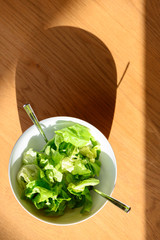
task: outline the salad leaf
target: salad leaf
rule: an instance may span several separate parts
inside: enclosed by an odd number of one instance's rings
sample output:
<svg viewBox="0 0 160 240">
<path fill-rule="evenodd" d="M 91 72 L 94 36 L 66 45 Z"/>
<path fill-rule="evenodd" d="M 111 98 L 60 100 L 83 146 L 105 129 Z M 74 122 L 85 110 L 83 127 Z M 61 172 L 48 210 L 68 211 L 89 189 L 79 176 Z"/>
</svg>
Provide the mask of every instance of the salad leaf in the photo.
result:
<svg viewBox="0 0 160 240">
<path fill-rule="evenodd" d="M 82 207 L 84 204 L 84 199 L 85 201 L 84 195 L 76 196 L 78 195 L 72 195 L 72 197 L 70 201 L 69 201 L 67 206 L 72 209 Z"/>
<path fill-rule="evenodd" d="M 92 148 L 92 146 L 90 145 L 86 145 L 88 146 L 85 146 L 81 148 L 79 149 L 81 150 L 79 150 L 82 155 L 85 156 L 89 158 L 91 162 L 95 162 L 95 160 L 98 156 L 98 153 L 100 149 L 99 145 L 97 145 Z"/>
<path fill-rule="evenodd" d="M 75 146 L 74 145 L 70 143 L 62 142 L 59 146 L 59 151 L 60 153 L 64 153 L 68 156 L 71 156 L 72 155 L 74 150 L 75 150 Z"/>
<path fill-rule="evenodd" d="M 74 183 L 78 181 L 75 179 L 75 176 L 68 172 L 69 173 L 65 174 L 65 178 L 67 185 L 70 183 Z"/>
<path fill-rule="evenodd" d="M 53 149 L 56 150 L 55 138 L 53 136 L 53 138 L 49 140 L 45 146 L 43 147 L 42 152 L 44 152 L 47 147 L 50 146 L 52 150 Z"/>
<path fill-rule="evenodd" d="M 85 180 L 84 180 L 78 183 L 79 184 L 70 183 L 68 186 L 68 188 L 69 192 L 76 195 L 78 193 L 83 192 L 86 186 L 94 186 L 98 184 L 99 184 L 99 180 L 94 178 L 90 178 Z"/>
<path fill-rule="evenodd" d="M 54 182 L 55 179 L 57 182 L 61 182 L 62 180 L 63 174 L 54 167 L 52 167 L 54 166 L 48 163 L 43 169 L 45 170 L 45 173 L 48 178 L 51 182 Z"/>
<path fill-rule="evenodd" d="M 55 131 L 56 134 L 59 139 L 59 145 L 62 142 L 70 143 L 77 147 L 82 147 L 89 143 L 91 136 L 91 135 L 88 128 L 84 126 L 78 124 L 74 124 L 76 125 L 70 126 L 70 127 Z"/>
<path fill-rule="evenodd" d="M 45 149 L 44 151 L 47 156 L 50 156 L 51 154 L 51 146 L 49 144 Z M 55 151 L 54 148 L 53 151 Z"/>
<path fill-rule="evenodd" d="M 47 187 L 47 183 L 40 181 L 30 181 L 26 186 L 25 192 L 25 196 L 30 199 L 31 199 L 34 204 L 38 209 L 47 207 L 51 205 L 51 199 L 52 201 L 55 200 L 57 197 L 57 191 L 56 191 L 49 189 L 49 184 Z"/>
<path fill-rule="evenodd" d="M 19 185 L 23 188 L 25 188 L 26 184 L 30 182 L 30 181 L 37 180 L 35 179 L 39 178 L 40 172 L 41 171 L 39 167 L 38 166 L 34 164 L 29 164 L 31 165 L 26 165 L 22 166 L 22 167 L 18 173 L 17 178 Z"/>
<path fill-rule="evenodd" d="M 25 152 L 24 151 L 23 158 L 22 162 L 23 160 L 23 164 L 37 164 L 37 153 L 35 150 L 34 152 L 32 148 L 30 148 L 30 149 Z"/>
<path fill-rule="evenodd" d="M 83 193 L 84 197 L 85 196 L 83 207 L 80 212 L 82 213 L 89 212 L 90 212 L 92 205 L 92 200 L 90 192 L 88 188 L 85 188 L 84 192 Z"/>
<path fill-rule="evenodd" d="M 66 156 L 65 155 L 56 151 L 52 153 L 53 166 L 54 165 L 55 166 L 59 164 L 61 165 L 61 163 L 62 159 Z"/>
<path fill-rule="evenodd" d="M 42 152 L 38 153 L 37 154 L 37 162 L 40 168 L 42 168 L 46 165 L 47 165 L 49 160 L 47 155 L 44 153 L 40 153 Z"/>
<path fill-rule="evenodd" d="M 69 158 L 67 157 L 63 159 L 62 162 L 62 171 L 64 172 L 65 171 L 72 172 L 74 169 L 74 162 Z"/>
<path fill-rule="evenodd" d="M 26 196 L 29 198 L 33 198 L 34 196 L 34 200 L 36 203 L 45 202 L 43 201 L 48 201 L 49 198 L 53 198 L 52 199 L 56 198 L 57 195 L 52 191 L 42 187 L 38 186 L 35 187 L 31 189 L 33 190 L 30 192 L 28 192 L 26 191 Z M 30 186 L 26 186 L 26 189 L 29 187 Z M 37 193 L 39 194 L 36 194 Z"/>
<path fill-rule="evenodd" d="M 64 214 L 65 209 L 67 206 L 66 201 L 59 199 L 55 200 L 52 204 L 52 208 L 50 209 L 49 207 L 45 212 L 48 214 L 46 215 L 53 216 L 60 216 Z"/>
<path fill-rule="evenodd" d="M 81 162 L 83 161 L 78 160 L 76 162 L 75 160 L 74 166 L 74 170 L 73 168 L 72 174 L 74 175 L 78 174 L 79 175 L 87 175 L 85 174 L 89 175 L 88 174 L 90 175 L 91 171 L 85 167 L 85 165 Z"/>
<path fill-rule="evenodd" d="M 88 162 L 87 165 L 90 170 L 93 174 L 93 176 L 99 176 L 101 164 L 99 160 L 95 160 L 95 162 Z"/>
</svg>

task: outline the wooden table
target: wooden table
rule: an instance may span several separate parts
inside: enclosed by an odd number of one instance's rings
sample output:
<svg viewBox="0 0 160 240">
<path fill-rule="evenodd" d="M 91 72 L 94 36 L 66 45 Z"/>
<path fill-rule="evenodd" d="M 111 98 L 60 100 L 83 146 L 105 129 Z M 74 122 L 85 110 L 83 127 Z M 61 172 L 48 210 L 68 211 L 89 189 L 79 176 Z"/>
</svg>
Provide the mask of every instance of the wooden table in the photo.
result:
<svg viewBox="0 0 160 240">
<path fill-rule="evenodd" d="M 0 239 L 9 240 L 41 240 L 57 240 L 88 239 L 101 240 L 108 239 L 112 240 L 117 239 L 141 240 L 160 239 L 160 104 L 160 6 L 159 1 L 141 0 L 130 1 L 120 0 L 111 1 L 99 0 L 55 0 L 51 1 L 33 0 L 26 1 L 20 0 L 15 1 L 1 0 L 0 5 L 0 124 L 1 167 L 0 172 Z M 132 210 L 128 215 L 109 203 L 95 216 L 87 221 L 73 226 L 63 227 L 45 224 L 35 219 L 25 212 L 15 199 L 10 187 L 8 177 L 8 165 L 11 151 L 16 141 L 23 131 L 32 125 L 21 106 L 29 101 L 40 120 L 49 117 L 63 115 L 78 117 L 93 124 L 107 136 L 114 150 L 117 161 L 118 174 L 116 186 L 112 195 L 131 206 Z"/>
</svg>

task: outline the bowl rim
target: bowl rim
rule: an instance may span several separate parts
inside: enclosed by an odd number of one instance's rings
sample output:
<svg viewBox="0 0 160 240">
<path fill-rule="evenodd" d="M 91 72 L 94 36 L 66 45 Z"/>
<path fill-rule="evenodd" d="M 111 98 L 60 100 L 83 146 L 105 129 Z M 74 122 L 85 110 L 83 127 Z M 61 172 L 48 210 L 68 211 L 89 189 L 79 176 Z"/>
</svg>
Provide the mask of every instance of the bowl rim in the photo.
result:
<svg viewBox="0 0 160 240">
<path fill-rule="evenodd" d="M 46 220 L 44 220 L 36 216 L 26 209 L 23 205 L 19 200 L 16 195 L 13 189 L 10 173 L 11 167 L 11 161 L 12 157 L 15 147 L 20 140 L 23 134 L 29 132 L 32 128 L 37 127 L 33 124 L 23 132 L 22 133 L 19 137 L 15 143 L 13 147 L 10 155 L 8 169 L 8 173 L 9 183 L 13 194 L 17 201 L 25 211 L 33 217 L 40 221 L 51 225 L 60 226 L 68 226 L 78 224 L 90 219 L 100 212 L 103 207 L 107 204 L 108 200 L 106 200 L 102 206 L 94 213 L 86 218 L 76 222 L 70 223 L 58 223 L 50 222 Z M 98 130 L 106 140 L 108 143 L 110 147 L 115 165 L 115 175 L 114 184 L 111 194 L 110 192 L 110 196 L 111 196 L 114 190 L 116 184 L 117 178 L 117 163 L 116 159 L 115 154 L 111 145 L 106 136 L 96 127 L 90 123 L 86 121 L 75 117 L 65 116 L 54 116 L 56 117 L 52 117 L 46 118 L 40 121 L 38 121 L 42 124 L 47 121 L 54 119 L 55 121 L 56 119 L 58 120 L 73 121 L 73 123 L 75 119 L 76 123 L 77 123 L 78 120 L 78 123 L 83 125 L 83 123 L 86 124 L 93 129 Z"/>
</svg>

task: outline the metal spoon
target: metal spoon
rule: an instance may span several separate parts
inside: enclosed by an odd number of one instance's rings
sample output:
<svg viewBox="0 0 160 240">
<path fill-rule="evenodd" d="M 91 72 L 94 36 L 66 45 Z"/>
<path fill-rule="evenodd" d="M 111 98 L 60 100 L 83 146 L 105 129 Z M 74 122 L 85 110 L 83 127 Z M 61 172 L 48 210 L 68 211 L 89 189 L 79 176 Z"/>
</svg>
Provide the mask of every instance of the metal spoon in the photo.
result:
<svg viewBox="0 0 160 240">
<path fill-rule="evenodd" d="M 94 191 L 100 195 L 105 198 L 112 203 L 127 213 L 131 210 L 131 207 L 126 205 L 126 204 L 123 203 L 116 199 L 112 197 L 107 195 L 108 194 L 105 194 L 102 192 L 94 188 L 93 189 Z"/>
<path fill-rule="evenodd" d="M 30 104 L 26 104 L 24 105 L 23 106 L 26 112 L 34 124 L 37 128 L 47 144 L 48 140 L 39 122 Z"/>
<path fill-rule="evenodd" d="M 26 112 L 30 118 L 37 128 L 47 144 L 48 140 L 36 116 L 30 104 L 26 104 L 23 106 Z M 118 207 L 123 210 L 127 213 L 131 210 L 131 207 L 130 207 L 123 203 L 118 200 L 114 199 L 114 198 L 109 196 L 98 190 L 94 188 L 91 189 L 93 190 L 100 195 Z"/>
</svg>

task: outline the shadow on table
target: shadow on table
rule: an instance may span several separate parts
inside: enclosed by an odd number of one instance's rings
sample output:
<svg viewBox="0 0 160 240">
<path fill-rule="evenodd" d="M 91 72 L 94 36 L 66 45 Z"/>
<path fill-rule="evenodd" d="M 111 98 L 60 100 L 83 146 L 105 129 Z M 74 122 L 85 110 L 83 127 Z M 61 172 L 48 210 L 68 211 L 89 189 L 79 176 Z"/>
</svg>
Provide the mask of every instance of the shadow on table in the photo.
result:
<svg viewBox="0 0 160 240">
<path fill-rule="evenodd" d="M 146 174 L 146 239 L 149 240 L 151 239 L 158 240 L 160 236 L 160 163 L 159 159 L 160 155 L 160 5 L 158 0 L 146 0 L 145 5 L 145 33 L 146 39 L 145 64 L 146 94 L 146 104 L 145 108 L 146 114 Z"/>
<path fill-rule="evenodd" d="M 68 116 L 80 118 L 94 125 L 108 137 L 109 135 L 113 119 L 116 99 L 117 77 L 115 62 L 109 50 L 102 41 L 92 34 L 79 28 L 63 26 L 64 27 L 56 27 L 40 33 L 29 40 L 24 48 L 23 53 L 19 59 L 17 64 L 16 75 L 16 84 L 17 104 L 21 126 L 23 131 L 32 124 L 30 120 L 23 109 L 23 104 L 30 103 L 38 116 L 39 120 L 55 116 Z"/>
</svg>

